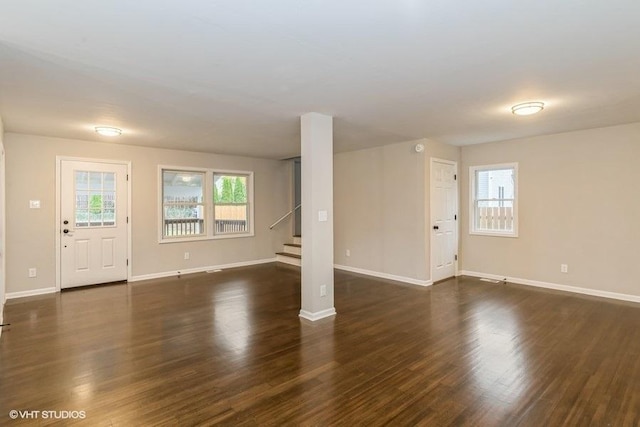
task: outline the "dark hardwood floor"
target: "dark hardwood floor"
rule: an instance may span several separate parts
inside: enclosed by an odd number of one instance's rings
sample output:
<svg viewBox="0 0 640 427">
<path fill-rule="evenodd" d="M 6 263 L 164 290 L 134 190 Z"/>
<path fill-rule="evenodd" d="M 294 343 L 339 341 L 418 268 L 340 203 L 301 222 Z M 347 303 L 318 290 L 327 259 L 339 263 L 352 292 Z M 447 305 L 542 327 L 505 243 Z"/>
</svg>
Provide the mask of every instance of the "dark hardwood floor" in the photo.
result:
<svg viewBox="0 0 640 427">
<path fill-rule="evenodd" d="M 577 425 L 634 426 L 640 425 L 640 305 L 510 285 L 485 283 L 471 278 L 452 279 L 427 289 L 336 271 L 336 317 L 312 323 L 298 318 L 300 270 L 270 263 L 265 265 L 130 284 L 99 287 L 8 301 L 4 320 L 11 323 L 0 339 L 0 425 L 43 424 L 109 426 L 166 425 L 243 425 L 544 426 Z M 65 412 L 48 413 L 49 418 L 10 420 L 9 410 L 84 411 L 85 419 L 50 419 Z"/>
</svg>

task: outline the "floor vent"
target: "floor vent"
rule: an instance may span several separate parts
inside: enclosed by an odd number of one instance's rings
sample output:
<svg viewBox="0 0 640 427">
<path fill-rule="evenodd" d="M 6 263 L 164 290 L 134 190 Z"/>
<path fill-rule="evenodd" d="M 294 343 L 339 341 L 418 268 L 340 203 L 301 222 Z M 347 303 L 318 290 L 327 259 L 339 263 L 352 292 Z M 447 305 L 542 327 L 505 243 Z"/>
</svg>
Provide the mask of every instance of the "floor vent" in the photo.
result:
<svg viewBox="0 0 640 427">
<path fill-rule="evenodd" d="M 500 282 L 502 281 L 488 278 L 480 278 L 480 281 L 488 282 L 497 284 L 498 283 L 502 283 Z"/>
</svg>

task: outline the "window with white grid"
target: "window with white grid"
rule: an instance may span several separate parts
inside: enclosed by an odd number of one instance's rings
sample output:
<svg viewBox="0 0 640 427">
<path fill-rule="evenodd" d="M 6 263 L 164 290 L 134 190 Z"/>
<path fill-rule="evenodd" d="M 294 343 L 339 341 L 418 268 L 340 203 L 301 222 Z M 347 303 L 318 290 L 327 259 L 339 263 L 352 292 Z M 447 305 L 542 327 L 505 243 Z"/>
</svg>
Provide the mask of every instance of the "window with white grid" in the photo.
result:
<svg viewBox="0 0 640 427">
<path fill-rule="evenodd" d="M 518 224 L 517 197 L 518 163 L 513 163 L 496 165 L 474 166 L 469 168 L 470 184 L 470 234 L 511 237 L 517 237 Z"/>
<path fill-rule="evenodd" d="M 243 237 L 250 237 L 254 235 L 253 222 L 253 171 L 228 171 L 213 169 L 196 169 L 159 166 L 160 182 L 160 224 L 159 241 L 163 243 L 196 240 Z"/>
</svg>

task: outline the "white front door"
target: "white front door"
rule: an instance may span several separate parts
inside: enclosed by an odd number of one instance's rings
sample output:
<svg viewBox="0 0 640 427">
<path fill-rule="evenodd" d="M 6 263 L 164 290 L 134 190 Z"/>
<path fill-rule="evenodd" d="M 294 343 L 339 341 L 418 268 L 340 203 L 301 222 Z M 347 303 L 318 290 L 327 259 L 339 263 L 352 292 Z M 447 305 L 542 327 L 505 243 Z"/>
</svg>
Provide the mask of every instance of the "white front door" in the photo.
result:
<svg viewBox="0 0 640 427">
<path fill-rule="evenodd" d="M 126 280 L 127 276 L 128 226 L 127 210 L 128 195 L 127 180 L 128 166 L 125 164 L 61 160 L 60 238 L 61 288 L 66 288 Z"/>
<path fill-rule="evenodd" d="M 455 162 L 431 159 L 431 247 L 431 266 L 433 282 L 455 276 L 457 252 L 457 181 L 456 172 L 457 166 Z"/>
</svg>

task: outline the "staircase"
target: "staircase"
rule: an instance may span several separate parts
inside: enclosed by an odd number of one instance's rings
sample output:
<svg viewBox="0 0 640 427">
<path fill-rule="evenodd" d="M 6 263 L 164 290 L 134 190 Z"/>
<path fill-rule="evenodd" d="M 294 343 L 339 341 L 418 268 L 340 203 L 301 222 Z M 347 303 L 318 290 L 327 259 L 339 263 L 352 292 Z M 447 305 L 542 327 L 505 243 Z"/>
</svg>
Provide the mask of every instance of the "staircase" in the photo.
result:
<svg viewBox="0 0 640 427">
<path fill-rule="evenodd" d="M 276 261 L 288 264 L 297 266 L 301 266 L 301 245 L 302 243 L 301 236 L 293 236 L 293 243 L 285 243 L 283 251 L 276 253 Z"/>
</svg>

